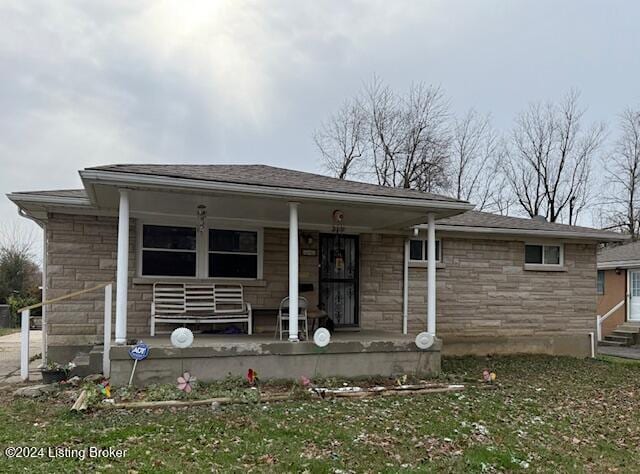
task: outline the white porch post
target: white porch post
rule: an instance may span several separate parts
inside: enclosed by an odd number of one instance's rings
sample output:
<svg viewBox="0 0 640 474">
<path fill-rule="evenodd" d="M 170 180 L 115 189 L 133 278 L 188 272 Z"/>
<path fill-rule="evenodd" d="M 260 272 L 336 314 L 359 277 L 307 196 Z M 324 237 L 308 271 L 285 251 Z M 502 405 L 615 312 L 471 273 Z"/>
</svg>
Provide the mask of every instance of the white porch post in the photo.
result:
<svg viewBox="0 0 640 474">
<path fill-rule="evenodd" d="M 410 240 L 406 239 L 404 243 L 404 251 L 403 274 L 403 318 L 402 331 L 405 336 L 408 332 L 408 317 L 409 279 L 409 270 L 410 248 Z"/>
<path fill-rule="evenodd" d="M 47 228 L 46 224 L 42 224 L 43 234 L 43 250 L 42 273 L 42 301 L 47 301 L 47 254 L 48 250 L 47 237 Z M 41 308 L 41 338 L 42 346 L 41 350 L 42 354 L 42 366 L 46 365 L 48 359 L 47 328 L 47 309 L 45 304 Z"/>
<path fill-rule="evenodd" d="M 128 289 L 128 262 L 129 240 L 129 199 L 128 190 L 122 188 L 120 192 L 118 234 L 117 257 L 116 301 L 115 344 L 125 344 L 127 335 L 127 311 Z"/>
<path fill-rule="evenodd" d="M 289 202 L 289 341 L 294 342 L 298 342 L 298 313 L 299 309 L 298 304 L 299 277 L 298 234 L 298 207 L 299 203 L 295 202 Z"/>
<path fill-rule="evenodd" d="M 21 346 L 20 369 L 20 376 L 22 381 L 29 381 L 29 361 L 30 357 L 29 353 L 30 349 L 30 310 L 26 309 L 21 312 Z M 46 360 L 42 361 L 46 364 Z"/>
<path fill-rule="evenodd" d="M 436 258 L 435 225 L 435 218 L 433 213 L 429 213 L 428 216 L 427 243 L 427 332 L 435 337 L 436 334 Z"/>
</svg>

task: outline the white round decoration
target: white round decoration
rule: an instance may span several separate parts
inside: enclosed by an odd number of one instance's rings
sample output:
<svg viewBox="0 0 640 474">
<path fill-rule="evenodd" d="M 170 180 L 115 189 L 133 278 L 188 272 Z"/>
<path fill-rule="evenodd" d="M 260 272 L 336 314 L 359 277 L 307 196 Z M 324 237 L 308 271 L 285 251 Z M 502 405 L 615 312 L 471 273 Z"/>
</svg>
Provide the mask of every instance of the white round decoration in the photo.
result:
<svg viewBox="0 0 640 474">
<path fill-rule="evenodd" d="M 176 329 L 172 332 L 170 340 L 173 346 L 177 348 L 185 348 L 189 347 L 193 343 L 194 337 L 192 331 L 185 327 L 181 327 Z"/>
<path fill-rule="evenodd" d="M 421 332 L 416 336 L 415 341 L 416 346 L 420 349 L 425 350 L 429 348 L 433 345 L 434 341 L 434 336 L 426 332 Z"/>
<path fill-rule="evenodd" d="M 314 333 L 313 340 L 316 346 L 320 347 L 324 347 L 328 345 L 330 341 L 330 332 L 325 328 L 318 328 Z"/>
</svg>

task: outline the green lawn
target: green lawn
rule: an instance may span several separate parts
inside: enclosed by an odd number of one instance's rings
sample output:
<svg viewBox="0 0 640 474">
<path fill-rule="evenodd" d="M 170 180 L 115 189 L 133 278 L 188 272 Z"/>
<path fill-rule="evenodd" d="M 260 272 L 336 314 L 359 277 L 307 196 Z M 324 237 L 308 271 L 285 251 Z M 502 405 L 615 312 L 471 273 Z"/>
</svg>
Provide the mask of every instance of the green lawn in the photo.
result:
<svg viewBox="0 0 640 474">
<path fill-rule="evenodd" d="M 11 334 L 15 333 L 20 332 L 20 329 L 18 328 L 0 328 L 0 337 Z"/>
<path fill-rule="evenodd" d="M 111 447 L 127 449 L 126 458 L 77 461 L 61 459 L 1 459 L 0 470 L 39 472 L 116 470 L 120 472 L 204 471 L 245 472 L 303 471 L 312 472 L 392 472 L 404 471 L 469 472 L 638 472 L 640 454 L 640 365 L 614 360 L 584 360 L 544 357 L 516 357 L 512 358 L 444 360 L 446 378 L 468 381 L 470 387 L 465 392 L 414 397 L 395 397 L 360 400 L 296 401 L 266 405 L 229 405 L 214 411 L 207 407 L 143 411 L 101 410 L 82 415 L 69 413 L 70 402 L 62 396 L 53 400 L 14 400 L 10 394 L 2 395 L 0 409 L 0 446 L 28 446 Z M 499 386 L 493 390 L 484 389 L 475 382 L 484 367 L 497 371 Z"/>
</svg>

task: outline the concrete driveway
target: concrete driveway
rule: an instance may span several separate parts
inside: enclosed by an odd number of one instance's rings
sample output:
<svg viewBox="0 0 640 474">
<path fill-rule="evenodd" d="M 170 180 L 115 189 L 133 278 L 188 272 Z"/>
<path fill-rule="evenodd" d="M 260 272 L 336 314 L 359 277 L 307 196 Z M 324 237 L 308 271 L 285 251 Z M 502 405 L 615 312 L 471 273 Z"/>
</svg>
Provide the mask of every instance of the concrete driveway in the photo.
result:
<svg viewBox="0 0 640 474">
<path fill-rule="evenodd" d="M 11 383 L 20 381 L 19 373 L 20 363 L 20 332 L 0 337 L 0 383 Z M 30 333 L 30 357 L 41 353 L 42 331 L 33 329 Z M 40 378 L 40 373 L 37 367 L 41 364 L 41 360 L 36 360 L 30 364 L 30 380 L 36 380 Z"/>
</svg>

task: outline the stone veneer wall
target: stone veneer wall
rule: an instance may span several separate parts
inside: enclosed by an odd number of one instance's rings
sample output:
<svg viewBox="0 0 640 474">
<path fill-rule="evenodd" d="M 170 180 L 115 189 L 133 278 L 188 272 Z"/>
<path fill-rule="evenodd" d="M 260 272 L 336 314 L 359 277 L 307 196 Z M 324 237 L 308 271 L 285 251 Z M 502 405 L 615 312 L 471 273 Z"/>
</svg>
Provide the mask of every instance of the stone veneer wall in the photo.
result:
<svg viewBox="0 0 640 474">
<path fill-rule="evenodd" d="M 117 219 L 113 217 L 50 214 L 47 226 L 48 249 L 47 262 L 47 296 L 51 299 L 78 290 L 89 288 L 110 281 L 115 281 L 117 253 Z M 48 311 L 49 343 L 53 345 L 66 344 L 80 345 L 93 343 L 101 339 L 103 328 L 104 299 L 102 293 L 97 292 L 52 305 Z M 288 231 L 284 229 L 264 229 L 264 241 L 263 282 L 257 285 L 245 283 L 245 298 L 256 308 L 277 308 L 282 298 L 288 295 Z M 149 321 L 152 296 L 152 284 L 133 284 L 136 273 L 136 247 L 135 222 L 132 218 L 130 225 L 131 233 L 129 254 L 128 335 L 132 337 L 142 337 L 149 334 Z M 312 307 L 317 306 L 317 257 L 300 256 L 300 283 L 314 283 L 314 291 L 301 294 L 308 298 Z M 258 318 L 257 329 L 271 330 L 275 322 L 273 317 Z M 317 233 L 304 232 L 318 243 Z"/>
<path fill-rule="evenodd" d="M 447 341 L 459 337 L 512 337 L 581 336 L 593 330 L 596 307 L 596 246 L 592 244 L 565 244 L 565 272 L 536 272 L 524 270 L 524 243 L 516 241 L 461 238 L 445 235 L 442 239 L 444 267 L 437 270 L 437 328 L 447 347 Z M 115 280 L 117 233 L 117 218 L 58 214 L 51 214 L 47 226 L 48 250 L 47 296 L 53 298 L 80 289 Z M 360 238 L 360 319 L 362 329 L 400 331 L 402 326 L 403 236 L 364 233 Z M 103 327 L 103 294 L 92 294 L 51 306 L 48 312 L 49 340 L 50 345 L 73 344 L 91 344 L 101 338 Z M 264 276 L 262 286 L 245 286 L 246 299 L 256 308 L 276 308 L 288 291 L 288 233 L 286 229 L 264 229 Z M 131 337 L 148 336 L 152 285 L 131 283 L 136 271 L 135 231 L 130 240 L 128 332 Z M 426 269 L 410 268 L 409 331 L 414 333 L 424 330 L 426 317 Z M 314 283 L 315 291 L 307 295 L 313 307 L 317 302 L 317 256 L 301 257 L 300 281 Z M 258 329 L 271 330 L 274 321 L 263 319 L 256 323 Z M 131 230 L 136 229 L 132 219 Z"/>
<path fill-rule="evenodd" d="M 596 306 L 596 245 L 565 243 L 564 250 L 564 264 L 567 271 L 557 272 L 524 271 L 524 242 L 516 241 L 477 239 L 442 236 L 443 261 L 437 270 L 437 333 L 446 343 L 448 339 L 460 337 L 506 337 L 558 335 L 563 336 L 583 335 L 594 330 Z M 363 235 L 361 239 L 361 307 L 363 328 L 397 330 L 402 328 L 403 238 L 390 235 Z M 426 269 L 411 267 L 409 273 L 409 333 L 415 333 L 426 329 Z"/>
</svg>

